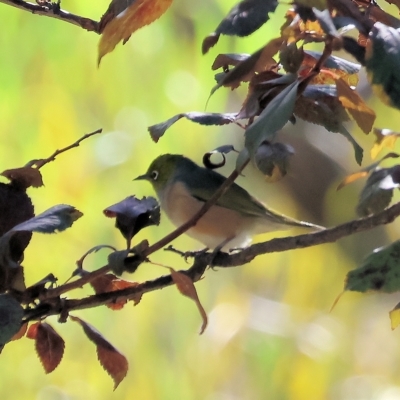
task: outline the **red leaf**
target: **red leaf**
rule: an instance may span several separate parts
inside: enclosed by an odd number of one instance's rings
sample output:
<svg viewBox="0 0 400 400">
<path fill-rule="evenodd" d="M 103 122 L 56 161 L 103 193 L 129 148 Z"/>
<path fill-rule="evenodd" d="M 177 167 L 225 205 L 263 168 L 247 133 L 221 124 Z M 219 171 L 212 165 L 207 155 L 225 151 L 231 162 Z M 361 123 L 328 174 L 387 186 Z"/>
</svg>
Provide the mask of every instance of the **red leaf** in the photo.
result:
<svg viewBox="0 0 400 400">
<path fill-rule="evenodd" d="M 193 282 L 190 277 L 180 272 L 175 271 L 173 268 L 169 268 L 170 272 L 171 272 L 171 276 L 174 282 L 181 294 L 190 298 L 195 302 L 203 321 L 200 331 L 201 335 L 207 327 L 208 321 L 207 315 L 200 301 L 195 287 Z"/>
<path fill-rule="evenodd" d="M 35 340 L 36 351 L 43 366 L 46 373 L 50 373 L 58 366 L 62 359 L 64 353 L 65 343 L 59 334 L 47 323 L 35 323 L 30 326 L 27 333 L 27 337 Z"/>
<path fill-rule="evenodd" d="M 103 337 L 99 331 L 89 324 L 77 317 L 69 316 L 72 320 L 79 323 L 82 327 L 87 337 L 96 345 L 97 354 L 101 365 L 112 378 L 114 381 L 114 390 L 118 387 L 119 383 L 125 378 L 128 370 L 128 362 L 124 355 L 123 355 L 109 342 Z"/>
<path fill-rule="evenodd" d="M 114 291 L 136 286 L 139 284 L 136 282 L 132 282 L 124 280 L 118 278 L 112 274 L 105 274 L 94 279 L 91 284 L 94 289 L 96 294 Z M 112 303 L 107 304 L 107 308 L 108 307 L 114 310 L 122 309 L 128 300 L 122 297 L 117 299 Z M 139 295 L 133 298 L 134 304 L 136 305 L 140 302 L 142 295 Z"/>
<path fill-rule="evenodd" d="M 146 25 L 150 24 L 163 15 L 172 3 L 172 0 L 136 0 L 132 1 L 120 0 L 113 0 L 109 8 L 100 21 L 100 27 L 102 34 L 99 45 L 98 65 L 102 57 L 113 50 L 117 44 L 121 41 L 125 44 L 133 32 Z M 121 10 L 121 4 L 128 4 L 126 8 Z"/>
</svg>

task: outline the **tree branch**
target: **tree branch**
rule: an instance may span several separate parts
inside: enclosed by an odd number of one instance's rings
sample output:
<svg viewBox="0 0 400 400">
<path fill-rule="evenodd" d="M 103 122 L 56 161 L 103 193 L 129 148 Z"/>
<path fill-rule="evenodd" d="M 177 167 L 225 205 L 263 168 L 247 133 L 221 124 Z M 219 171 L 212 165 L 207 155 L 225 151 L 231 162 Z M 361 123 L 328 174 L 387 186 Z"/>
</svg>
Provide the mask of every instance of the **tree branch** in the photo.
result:
<svg viewBox="0 0 400 400">
<path fill-rule="evenodd" d="M 264 254 L 304 248 L 322 244 L 335 242 L 340 239 L 358 232 L 366 231 L 385 224 L 393 222 L 400 214 L 400 202 L 375 215 L 350 221 L 332 228 L 321 231 L 291 237 L 277 238 L 261 243 L 253 245 L 237 253 L 231 254 L 221 252 L 216 254 L 210 253 L 204 253 L 195 256 L 193 265 L 187 270 L 178 271 L 187 274 L 195 283 L 202 277 L 208 265 L 212 263 L 213 267 L 235 267 L 248 263 L 258 256 Z M 40 319 L 50 315 L 67 315 L 70 311 L 95 307 L 113 302 L 124 298 L 128 300 L 149 292 L 161 289 L 174 284 L 171 275 L 166 275 L 155 279 L 141 283 L 137 286 L 121 290 L 93 295 L 82 299 L 74 299 L 68 300 L 59 298 L 60 290 L 64 285 L 59 288 L 49 290 L 46 294 L 46 299 L 33 309 L 26 310 L 25 316 L 26 320 Z"/>
<path fill-rule="evenodd" d="M 43 2 L 43 5 L 27 2 L 23 0 L 0 0 L 0 4 L 1 3 L 26 11 L 36 14 L 53 18 L 67 22 L 80 27 L 88 31 L 92 31 L 99 34 L 99 22 L 93 20 L 88 18 L 83 17 L 73 14 L 61 9 L 59 3 L 53 3 L 49 1 Z"/>
</svg>

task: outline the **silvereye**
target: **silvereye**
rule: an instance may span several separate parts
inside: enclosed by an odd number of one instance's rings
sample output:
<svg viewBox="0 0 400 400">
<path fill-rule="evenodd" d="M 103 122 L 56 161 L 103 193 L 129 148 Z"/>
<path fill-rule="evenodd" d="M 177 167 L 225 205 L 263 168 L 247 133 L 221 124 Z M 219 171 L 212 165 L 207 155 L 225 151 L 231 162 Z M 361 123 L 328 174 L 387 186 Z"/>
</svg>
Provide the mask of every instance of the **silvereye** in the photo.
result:
<svg viewBox="0 0 400 400">
<path fill-rule="evenodd" d="M 292 226 L 320 229 L 324 228 L 307 222 L 299 221 L 279 214 L 267 208 L 244 189 L 234 182 L 228 189 L 195 225 L 185 233 L 212 249 L 221 247 L 225 249 L 248 246 L 251 241 L 253 235 L 274 231 L 287 229 Z M 146 174 L 139 176 L 134 180 L 147 180 L 151 182 L 160 201 L 161 208 L 176 226 L 180 226 L 186 222 L 193 216 L 224 182 L 226 178 L 217 172 L 199 166 L 189 159 L 181 155 L 164 154 L 158 157 L 151 164 Z"/>
</svg>

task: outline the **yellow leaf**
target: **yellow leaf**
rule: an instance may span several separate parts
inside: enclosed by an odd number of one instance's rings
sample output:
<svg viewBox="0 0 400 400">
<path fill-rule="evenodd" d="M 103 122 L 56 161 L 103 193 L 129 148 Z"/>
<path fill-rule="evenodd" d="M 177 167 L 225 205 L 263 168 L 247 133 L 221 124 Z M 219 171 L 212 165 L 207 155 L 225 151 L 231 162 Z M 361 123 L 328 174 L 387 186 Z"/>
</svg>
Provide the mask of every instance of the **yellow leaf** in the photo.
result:
<svg viewBox="0 0 400 400">
<path fill-rule="evenodd" d="M 339 190 L 345 186 L 361 178 L 366 177 L 369 173 L 369 171 L 361 171 L 349 175 L 344 178 L 339 185 L 338 184 L 337 190 Z"/>
<path fill-rule="evenodd" d="M 394 132 L 388 129 L 376 129 L 375 127 L 374 131 L 373 131 L 376 137 L 376 140 L 371 150 L 371 159 L 375 159 L 378 154 L 382 149 L 386 147 L 387 148 L 393 149 L 396 141 L 400 136 L 400 133 Z"/>
<path fill-rule="evenodd" d="M 367 134 L 370 132 L 374 123 L 376 116 L 375 112 L 365 104 L 365 103 L 355 90 L 351 89 L 343 79 L 340 78 L 336 80 L 337 93 L 339 100 L 346 109 L 352 116 L 362 131 Z"/>
<path fill-rule="evenodd" d="M 398 303 L 393 310 L 390 311 L 389 315 L 391 322 L 391 326 L 392 330 L 396 329 L 400 324 L 400 303 Z"/>
<path fill-rule="evenodd" d="M 171 4 L 173 0 L 134 0 L 129 6 L 117 14 L 115 13 L 115 9 L 119 10 L 116 5 L 114 9 L 112 4 L 117 4 L 117 0 L 112 2 L 107 12 L 102 18 L 101 24 L 102 34 L 99 44 L 98 61 L 98 65 L 105 54 L 112 52 L 117 44 L 122 41 L 125 43 L 130 37 L 132 33 L 142 27 L 150 24 L 164 14 Z M 110 21 L 110 13 L 112 18 Z"/>
</svg>

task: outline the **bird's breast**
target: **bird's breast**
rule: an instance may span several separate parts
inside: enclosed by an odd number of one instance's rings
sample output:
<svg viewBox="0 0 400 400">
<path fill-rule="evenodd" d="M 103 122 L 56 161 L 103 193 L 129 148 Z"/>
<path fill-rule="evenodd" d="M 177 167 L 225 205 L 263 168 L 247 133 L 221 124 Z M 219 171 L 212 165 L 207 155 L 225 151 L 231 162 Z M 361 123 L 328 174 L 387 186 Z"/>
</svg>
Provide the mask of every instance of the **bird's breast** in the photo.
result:
<svg viewBox="0 0 400 400">
<path fill-rule="evenodd" d="M 196 224 L 196 225 L 188 230 L 187 234 L 212 249 L 218 246 L 226 240 L 231 239 L 227 247 L 228 248 L 243 246 L 248 244 L 250 240 L 247 230 L 248 218 L 243 217 L 239 212 L 220 206 L 214 205 L 206 213 Z M 160 198 L 161 207 L 174 225 L 179 226 L 185 223 L 198 212 L 204 203 L 191 195 L 184 184 L 179 182 L 173 184 L 166 190 Z"/>
</svg>

